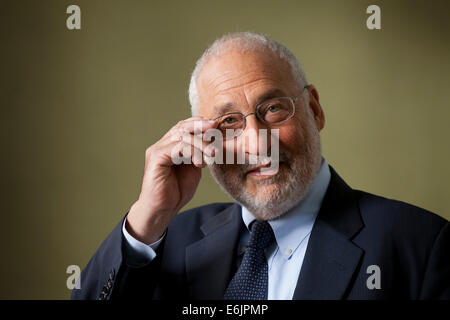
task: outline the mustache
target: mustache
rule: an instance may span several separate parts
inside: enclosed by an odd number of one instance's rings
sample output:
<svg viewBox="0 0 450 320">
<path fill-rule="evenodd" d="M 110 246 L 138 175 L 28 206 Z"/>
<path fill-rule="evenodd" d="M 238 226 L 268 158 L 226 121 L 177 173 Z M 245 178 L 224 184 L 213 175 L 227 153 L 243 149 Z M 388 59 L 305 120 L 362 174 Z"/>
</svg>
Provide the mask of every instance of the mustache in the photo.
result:
<svg viewBox="0 0 450 320">
<path fill-rule="evenodd" d="M 241 173 L 245 173 L 252 169 L 260 166 L 269 164 L 273 165 L 277 165 L 281 162 L 288 164 L 291 162 L 292 157 L 290 153 L 285 151 L 280 150 L 278 157 L 269 156 L 263 155 L 245 154 L 245 164 L 239 164 L 239 170 Z"/>
</svg>

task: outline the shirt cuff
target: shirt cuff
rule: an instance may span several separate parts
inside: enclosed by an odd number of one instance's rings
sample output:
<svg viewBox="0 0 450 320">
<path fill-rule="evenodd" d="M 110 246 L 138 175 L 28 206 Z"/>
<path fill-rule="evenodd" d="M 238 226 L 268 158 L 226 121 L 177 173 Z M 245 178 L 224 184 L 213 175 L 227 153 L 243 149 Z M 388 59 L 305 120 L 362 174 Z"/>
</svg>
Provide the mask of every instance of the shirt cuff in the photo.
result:
<svg viewBox="0 0 450 320">
<path fill-rule="evenodd" d="M 152 261 L 156 256 L 156 250 L 164 238 L 166 233 L 157 241 L 148 245 L 136 239 L 130 235 L 125 226 L 126 224 L 126 217 L 123 224 L 122 230 L 125 240 L 127 257 L 126 262 L 128 266 L 133 267 L 142 267 L 146 265 Z"/>
</svg>

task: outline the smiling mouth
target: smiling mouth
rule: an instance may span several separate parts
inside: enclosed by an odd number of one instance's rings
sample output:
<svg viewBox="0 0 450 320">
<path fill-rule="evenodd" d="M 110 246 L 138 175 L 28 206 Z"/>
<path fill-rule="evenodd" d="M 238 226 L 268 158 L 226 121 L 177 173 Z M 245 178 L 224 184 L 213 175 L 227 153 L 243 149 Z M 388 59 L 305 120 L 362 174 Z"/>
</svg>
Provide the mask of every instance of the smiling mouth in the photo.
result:
<svg viewBox="0 0 450 320">
<path fill-rule="evenodd" d="M 279 172 L 279 168 L 282 164 L 281 162 L 276 166 L 271 167 L 271 163 L 269 161 L 269 163 L 252 168 L 246 172 L 245 176 L 249 176 L 257 178 L 266 178 L 271 177 L 275 175 Z"/>
</svg>

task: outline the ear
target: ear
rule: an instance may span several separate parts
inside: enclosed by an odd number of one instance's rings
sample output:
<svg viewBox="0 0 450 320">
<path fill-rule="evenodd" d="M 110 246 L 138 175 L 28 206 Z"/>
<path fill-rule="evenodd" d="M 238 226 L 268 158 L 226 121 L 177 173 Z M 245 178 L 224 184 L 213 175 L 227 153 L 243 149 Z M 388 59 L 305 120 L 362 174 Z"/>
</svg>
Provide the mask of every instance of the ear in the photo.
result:
<svg viewBox="0 0 450 320">
<path fill-rule="evenodd" d="M 309 95 L 309 108 L 311 109 L 318 131 L 320 131 L 324 128 L 325 124 L 325 116 L 322 108 L 319 101 L 319 95 L 317 90 L 314 85 L 310 84 L 307 88 Z"/>
</svg>

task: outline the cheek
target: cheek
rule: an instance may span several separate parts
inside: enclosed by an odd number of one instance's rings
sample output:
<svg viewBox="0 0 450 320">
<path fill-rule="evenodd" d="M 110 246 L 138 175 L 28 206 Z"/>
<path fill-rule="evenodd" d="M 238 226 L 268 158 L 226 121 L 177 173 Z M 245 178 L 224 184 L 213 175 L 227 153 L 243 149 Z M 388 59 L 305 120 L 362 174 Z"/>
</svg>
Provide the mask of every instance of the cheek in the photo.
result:
<svg viewBox="0 0 450 320">
<path fill-rule="evenodd" d="M 280 128 L 279 129 L 279 141 L 280 145 L 282 148 L 286 148 L 292 151 L 298 150 L 299 146 L 303 144 L 301 131 L 299 126 L 295 126 L 294 124 L 292 125 L 284 126 Z"/>
</svg>

